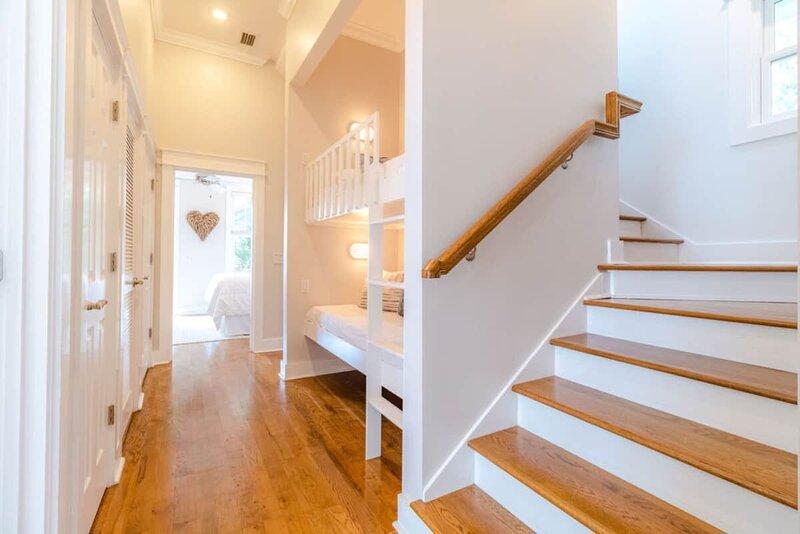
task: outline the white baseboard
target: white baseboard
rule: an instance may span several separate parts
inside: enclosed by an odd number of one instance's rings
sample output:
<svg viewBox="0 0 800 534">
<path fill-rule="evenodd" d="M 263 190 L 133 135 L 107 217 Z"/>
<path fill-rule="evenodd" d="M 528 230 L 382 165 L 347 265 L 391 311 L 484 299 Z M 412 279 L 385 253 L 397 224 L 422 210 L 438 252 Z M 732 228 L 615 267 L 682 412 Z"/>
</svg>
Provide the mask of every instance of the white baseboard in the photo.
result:
<svg viewBox="0 0 800 534">
<path fill-rule="evenodd" d="M 172 360 L 172 347 L 169 347 L 169 351 L 162 351 L 160 350 L 152 352 L 152 360 L 151 367 L 157 367 L 155 366 L 170 364 Z"/>
<path fill-rule="evenodd" d="M 327 359 L 309 360 L 293 362 L 288 362 L 284 359 L 281 363 L 280 378 L 284 380 L 292 380 L 343 372 L 354 371 L 352 367 L 343 361 L 336 358 Z"/>
<path fill-rule="evenodd" d="M 282 338 L 276 338 L 251 339 L 251 344 L 250 351 L 257 353 L 261 353 L 278 352 L 282 351 Z"/>
<path fill-rule="evenodd" d="M 125 456 L 118 458 L 115 468 L 113 484 L 111 485 L 116 485 L 121 481 L 121 477 L 124 469 L 125 463 Z"/>
</svg>

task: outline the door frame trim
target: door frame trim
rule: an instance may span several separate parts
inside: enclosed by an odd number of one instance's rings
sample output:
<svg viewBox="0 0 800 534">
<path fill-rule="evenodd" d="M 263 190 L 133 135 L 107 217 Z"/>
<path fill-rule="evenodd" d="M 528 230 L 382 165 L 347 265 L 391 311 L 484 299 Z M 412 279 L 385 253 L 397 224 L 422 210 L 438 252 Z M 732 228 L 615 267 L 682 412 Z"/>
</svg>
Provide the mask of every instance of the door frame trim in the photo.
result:
<svg viewBox="0 0 800 534">
<path fill-rule="evenodd" d="M 0 105 L 7 105 L 5 141 L 0 149 L 5 165 L 0 165 L 0 187 L 7 193 L 8 211 L 6 215 L 16 221 L 0 239 L 5 255 L 5 275 L 0 292 L 8 307 L 3 319 L 0 353 L 4 355 L 0 377 L 0 522 L 11 531 L 58 532 L 61 370 L 63 259 L 62 221 L 71 213 L 65 204 L 64 142 L 66 73 L 66 2 L 62 0 L 29 0 L 4 3 L 1 14 L 8 26 L 5 30 L 6 46 L 1 47 L 11 72 L 25 73 L 0 87 Z"/>
<path fill-rule="evenodd" d="M 210 172 L 253 178 L 253 249 L 251 273 L 260 273 L 260 276 L 251 276 L 251 332 L 249 338 L 250 351 L 262 352 L 264 344 L 264 279 L 266 250 L 265 237 L 266 188 L 269 177 L 269 165 L 263 161 L 236 158 L 170 149 L 163 149 L 158 152 L 156 210 L 157 215 L 154 271 L 158 275 L 153 287 L 157 311 L 154 324 L 158 327 L 153 340 L 158 343 L 153 347 L 153 365 L 172 362 L 174 250 L 175 170 Z"/>
</svg>

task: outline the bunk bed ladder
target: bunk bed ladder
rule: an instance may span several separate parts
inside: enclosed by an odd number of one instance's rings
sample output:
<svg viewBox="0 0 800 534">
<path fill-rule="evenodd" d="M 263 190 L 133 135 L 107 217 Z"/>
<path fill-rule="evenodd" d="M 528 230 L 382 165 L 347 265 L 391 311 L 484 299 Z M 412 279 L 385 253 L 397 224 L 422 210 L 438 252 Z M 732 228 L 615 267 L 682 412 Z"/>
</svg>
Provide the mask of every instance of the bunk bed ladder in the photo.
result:
<svg viewBox="0 0 800 534">
<path fill-rule="evenodd" d="M 384 206 L 380 192 L 382 169 L 380 161 L 380 122 L 379 113 L 374 113 L 365 123 L 368 134 L 363 140 L 364 146 L 364 164 L 366 171 L 369 208 L 368 302 L 368 338 L 366 362 L 366 443 L 365 452 L 367 460 L 381 456 L 381 420 L 383 416 L 402 429 L 402 411 L 386 399 L 383 395 L 382 369 L 385 361 L 388 365 L 402 366 L 402 349 L 390 346 L 382 340 L 382 311 L 383 291 L 388 288 L 402 286 L 398 283 L 383 282 L 384 260 Z"/>
</svg>

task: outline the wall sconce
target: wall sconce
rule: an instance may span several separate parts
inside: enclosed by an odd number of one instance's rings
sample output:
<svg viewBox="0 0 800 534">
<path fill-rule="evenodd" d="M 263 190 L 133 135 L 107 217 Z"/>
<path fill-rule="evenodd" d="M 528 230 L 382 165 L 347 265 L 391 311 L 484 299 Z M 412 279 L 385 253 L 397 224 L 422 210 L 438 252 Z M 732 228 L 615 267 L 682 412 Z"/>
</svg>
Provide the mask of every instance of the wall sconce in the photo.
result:
<svg viewBox="0 0 800 534">
<path fill-rule="evenodd" d="M 367 141 L 365 140 L 374 141 L 374 129 L 371 125 L 370 127 L 362 129 L 359 134 L 359 140 L 362 141 Z M 361 122 L 354 121 L 349 124 L 348 132 L 352 133 L 363 126 Z"/>
<path fill-rule="evenodd" d="M 369 247 L 368 243 L 354 243 L 350 246 L 349 253 L 352 258 L 358 260 L 367 260 L 369 253 Z"/>
</svg>

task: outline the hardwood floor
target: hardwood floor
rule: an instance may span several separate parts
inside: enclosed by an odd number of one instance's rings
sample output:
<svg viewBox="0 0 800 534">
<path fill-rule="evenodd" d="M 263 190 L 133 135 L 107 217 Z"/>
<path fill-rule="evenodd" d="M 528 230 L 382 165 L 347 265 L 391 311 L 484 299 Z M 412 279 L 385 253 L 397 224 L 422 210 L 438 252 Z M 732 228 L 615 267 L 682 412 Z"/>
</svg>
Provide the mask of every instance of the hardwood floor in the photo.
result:
<svg viewBox="0 0 800 534">
<path fill-rule="evenodd" d="M 134 416 L 124 446 L 126 465 L 120 484 L 107 490 L 92 529 L 92 533 L 247 532 L 303 532 L 324 533 L 391 532 L 396 513 L 396 498 L 401 488 L 401 431 L 384 420 L 383 458 L 364 461 L 364 377 L 358 371 L 282 383 L 278 377 L 280 354 L 254 355 L 248 352 L 246 339 L 225 342 L 179 346 L 175 348 L 173 365 L 151 368 L 145 382 L 145 408 Z"/>
</svg>

